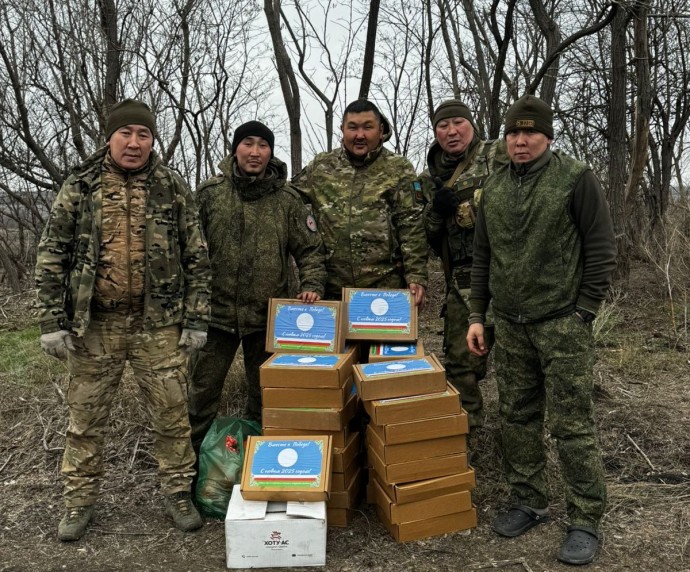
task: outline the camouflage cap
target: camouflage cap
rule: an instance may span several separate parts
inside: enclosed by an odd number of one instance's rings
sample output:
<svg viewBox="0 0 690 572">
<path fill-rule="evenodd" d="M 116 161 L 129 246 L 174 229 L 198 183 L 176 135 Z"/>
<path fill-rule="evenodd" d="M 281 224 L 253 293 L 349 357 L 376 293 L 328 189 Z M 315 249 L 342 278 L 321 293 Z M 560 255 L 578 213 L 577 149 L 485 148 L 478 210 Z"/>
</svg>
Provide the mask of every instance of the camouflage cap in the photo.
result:
<svg viewBox="0 0 690 572">
<path fill-rule="evenodd" d="M 106 142 L 119 129 L 127 125 L 142 125 L 146 127 L 151 131 L 152 135 L 156 134 L 155 125 L 155 118 L 148 105 L 138 100 L 130 99 L 125 99 L 112 107 L 106 121 L 105 130 Z"/>
<path fill-rule="evenodd" d="M 549 105 L 538 97 L 531 95 L 525 95 L 516 101 L 508 110 L 505 117 L 505 135 L 520 129 L 534 130 L 544 134 L 550 139 L 554 138 L 553 119 L 553 112 Z"/>
</svg>

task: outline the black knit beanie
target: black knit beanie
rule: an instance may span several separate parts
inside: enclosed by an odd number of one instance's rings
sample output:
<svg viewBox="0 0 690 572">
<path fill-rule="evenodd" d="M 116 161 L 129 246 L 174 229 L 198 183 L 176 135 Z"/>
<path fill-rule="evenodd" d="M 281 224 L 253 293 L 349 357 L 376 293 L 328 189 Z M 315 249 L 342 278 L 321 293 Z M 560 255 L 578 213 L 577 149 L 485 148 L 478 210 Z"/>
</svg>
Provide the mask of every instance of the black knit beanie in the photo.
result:
<svg viewBox="0 0 690 572">
<path fill-rule="evenodd" d="M 274 143 L 274 133 L 265 125 L 258 121 L 249 121 L 236 128 L 234 133 L 231 151 L 233 156 L 234 155 L 241 141 L 246 137 L 255 136 L 263 138 L 269 145 L 273 157 Z"/>
<path fill-rule="evenodd" d="M 534 130 L 542 133 L 550 139 L 554 138 L 553 119 L 553 112 L 549 105 L 538 97 L 531 95 L 525 95 L 516 101 L 507 111 L 505 117 L 505 134 L 521 129 Z"/>
<path fill-rule="evenodd" d="M 113 133 L 122 127 L 129 125 L 142 125 L 150 129 L 152 135 L 155 135 L 155 119 L 148 105 L 140 101 L 132 99 L 126 99 L 113 106 L 106 121 L 105 131 L 106 141 L 109 140 Z"/>
<path fill-rule="evenodd" d="M 475 131 L 478 131 L 474 119 L 470 110 L 460 99 L 452 99 L 442 102 L 436 109 L 432 118 L 432 123 L 434 130 L 437 124 L 442 120 L 457 117 L 465 118 L 472 124 Z"/>
</svg>

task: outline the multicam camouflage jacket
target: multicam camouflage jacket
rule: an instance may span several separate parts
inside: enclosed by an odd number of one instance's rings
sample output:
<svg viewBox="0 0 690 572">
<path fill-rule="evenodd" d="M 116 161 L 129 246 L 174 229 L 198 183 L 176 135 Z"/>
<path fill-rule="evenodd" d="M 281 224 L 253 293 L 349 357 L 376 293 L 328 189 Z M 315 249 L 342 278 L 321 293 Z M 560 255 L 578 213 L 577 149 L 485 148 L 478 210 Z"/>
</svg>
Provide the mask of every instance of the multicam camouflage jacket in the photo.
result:
<svg viewBox="0 0 690 572">
<path fill-rule="evenodd" d="M 427 284 L 427 249 L 422 220 L 422 208 L 414 169 L 406 158 L 381 147 L 379 151 L 373 153 L 361 167 L 353 165 L 344 148 L 320 154 L 292 181 L 309 199 L 315 210 L 326 249 L 326 267 L 328 274 L 326 292 L 329 297 L 339 296 L 341 287 L 377 287 L 381 284 L 390 282 L 391 277 L 398 275 L 407 283 Z"/>
<path fill-rule="evenodd" d="M 144 328 L 155 328 L 181 323 L 184 328 L 206 330 L 209 315 L 210 271 L 206 245 L 200 230 L 196 205 L 190 192 L 179 176 L 161 164 L 153 152 L 150 161 L 150 174 L 146 182 L 147 191 L 145 240 L 146 244 L 144 319 Z M 104 146 L 73 171 L 58 193 L 39 244 L 35 277 L 38 295 L 39 321 L 42 334 L 65 329 L 79 336 L 83 335 L 89 323 L 95 276 L 98 263 L 100 240 L 100 218 L 102 210 L 101 177 L 103 161 L 109 149 Z"/>
<path fill-rule="evenodd" d="M 196 193 L 202 227 L 208 242 L 212 270 L 211 325 L 242 336 L 267 328 L 268 299 L 288 297 L 288 278 L 291 271 L 290 258 L 292 254 L 299 271 L 300 291 L 313 291 L 323 296 L 326 277 L 322 240 L 313 217 L 302 201 L 302 196 L 287 183 L 287 166 L 281 161 L 272 157 L 262 178 L 243 176 L 238 171 L 233 157 L 226 157 L 219 165 L 222 174 L 202 183 Z"/>
<path fill-rule="evenodd" d="M 469 288 L 469 268 L 472 262 L 475 217 L 484 182 L 493 171 L 509 161 L 505 149 L 505 143 L 501 140 L 495 141 L 479 141 L 469 150 L 469 160 L 465 162 L 464 168 L 452 185 L 460 201 L 460 205 L 455 213 L 448 213 L 444 216 L 436 212 L 432 207 L 433 196 L 436 191 L 434 180 L 437 177 L 447 184 L 455 171 L 455 167 L 442 168 L 442 159 L 443 151 L 436 140 L 432 143 L 427 156 L 427 168 L 420 176 L 419 180 L 426 203 L 424 211 L 424 224 L 429 244 L 433 251 L 442 258 L 448 279 L 453 273 L 454 283 L 461 288 Z M 463 163 L 464 157 L 458 162 Z"/>
</svg>

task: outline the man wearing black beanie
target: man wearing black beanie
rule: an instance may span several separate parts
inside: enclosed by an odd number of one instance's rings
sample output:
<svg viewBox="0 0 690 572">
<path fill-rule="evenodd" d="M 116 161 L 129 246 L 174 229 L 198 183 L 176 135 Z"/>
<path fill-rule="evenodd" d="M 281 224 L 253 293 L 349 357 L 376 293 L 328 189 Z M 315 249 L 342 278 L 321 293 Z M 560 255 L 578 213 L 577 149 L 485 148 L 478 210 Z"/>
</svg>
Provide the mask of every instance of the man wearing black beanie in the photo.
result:
<svg viewBox="0 0 690 572">
<path fill-rule="evenodd" d="M 467 340 L 471 351 L 480 357 L 488 352 L 483 326 L 489 301 L 493 304 L 496 338 L 494 362 L 499 393 L 503 457 L 506 477 L 511 489 L 510 507 L 494 519 L 492 529 L 502 536 L 515 537 L 548 520 L 548 490 L 546 479 L 545 429 L 555 439 L 565 487 L 569 527 L 557 559 L 568 564 L 587 564 L 594 559 L 599 543 L 599 524 L 605 511 L 606 491 L 603 465 L 592 412 L 594 346 L 592 323 L 608 289 L 616 263 L 616 246 L 612 222 L 601 185 L 589 166 L 551 148 L 553 136 L 553 112 L 547 103 L 532 95 L 525 95 L 511 106 L 505 115 L 505 137 L 510 163 L 495 172 L 487 181 L 479 205 L 475 234 L 470 298 L 471 314 Z"/>
<path fill-rule="evenodd" d="M 230 154 L 219 163 L 220 174 L 202 183 L 196 193 L 202 227 L 208 243 L 212 272 L 211 315 L 207 346 L 192 358 L 189 407 L 193 446 L 198 455 L 203 440 L 217 413 L 225 379 L 240 344 L 243 348 L 248 397 L 245 415 L 250 419 L 261 422 L 261 396 L 259 382 L 259 367 L 268 357 L 265 348 L 266 329 L 269 298 L 287 298 L 291 254 L 298 268 L 301 290 L 297 298 L 305 302 L 318 301 L 323 294 L 326 275 L 322 240 L 314 219 L 298 192 L 287 182 L 287 165 L 273 155 L 275 134 L 260 121 L 249 121 L 236 128 Z"/>
</svg>

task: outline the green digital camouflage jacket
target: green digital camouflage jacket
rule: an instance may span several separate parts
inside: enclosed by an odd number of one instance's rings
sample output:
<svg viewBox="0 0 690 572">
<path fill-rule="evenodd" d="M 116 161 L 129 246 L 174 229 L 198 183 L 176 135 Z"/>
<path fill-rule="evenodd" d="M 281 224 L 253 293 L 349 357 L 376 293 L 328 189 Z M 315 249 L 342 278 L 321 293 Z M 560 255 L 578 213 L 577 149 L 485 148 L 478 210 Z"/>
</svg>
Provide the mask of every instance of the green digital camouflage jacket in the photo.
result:
<svg viewBox="0 0 690 572">
<path fill-rule="evenodd" d="M 370 155 L 362 166 L 353 165 L 344 148 L 319 154 L 307 167 L 294 178 L 293 182 L 309 199 L 315 211 L 326 249 L 327 295 L 334 296 L 343 287 L 377 287 L 391 282 L 390 278 L 397 274 L 407 283 L 427 284 L 427 247 L 422 218 L 422 202 L 414 169 L 406 158 L 382 147 Z"/>
<path fill-rule="evenodd" d="M 299 271 L 300 291 L 311 291 L 323 296 L 326 277 L 322 240 L 313 217 L 302 200 L 302 196 L 287 183 L 287 168 L 284 162 L 272 157 L 262 178 L 243 176 L 238 171 L 233 157 L 227 157 L 218 165 L 222 173 L 199 185 L 196 195 L 203 231 L 208 241 L 212 270 L 211 325 L 242 336 L 266 329 L 269 298 L 287 298 L 291 254 Z"/>
<path fill-rule="evenodd" d="M 150 173 L 146 183 L 147 192 L 145 241 L 146 247 L 146 263 L 144 317 L 144 327 L 148 329 L 181 323 L 184 328 L 206 330 L 209 316 L 210 270 L 206 245 L 200 230 L 197 209 L 190 191 L 178 175 L 161 164 L 153 152 L 150 161 Z M 91 302 L 100 247 L 100 220 L 102 207 L 101 180 L 102 163 L 108 151 L 107 146 L 100 149 L 74 170 L 62 186 L 56 198 L 39 244 L 35 277 L 38 295 L 39 321 L 42 334 L 65 329 L 79 336 L 83 335 L 89 323 Z"/>
</svg>

